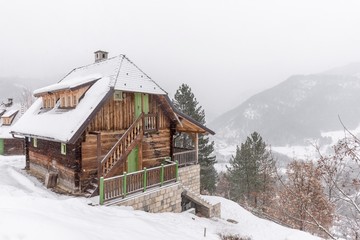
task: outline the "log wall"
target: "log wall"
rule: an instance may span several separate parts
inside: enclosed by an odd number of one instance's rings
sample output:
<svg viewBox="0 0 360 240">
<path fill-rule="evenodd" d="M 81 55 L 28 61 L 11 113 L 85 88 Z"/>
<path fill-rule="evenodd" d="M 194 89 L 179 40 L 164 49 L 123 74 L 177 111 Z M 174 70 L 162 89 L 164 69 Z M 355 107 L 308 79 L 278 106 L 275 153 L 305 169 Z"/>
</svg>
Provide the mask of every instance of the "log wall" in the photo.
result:
<svg viewBox="0 0 360 240">
<path fill-rule="evenodd" d="M 81 152 L 82 150 L 82 163 L 81 168 L 80 185 L 80 189 L 83 190 L 90 182 L 94 177 L 97 177 L 98 164 L 97 153 L 97 136 L 94 134 L 87 134 L 82 145 Z M 114 132 L 101 132 L 101 160 L 108 153 L 122 135 L 124 131 L 118 131 Z"/>
<path fill-rule="evenodd" d="M 54 172 L 58 173 L 58 186 L 66 190 L 71 192 L 75 192 L 79 190 L 79 180 L 81 152 L 81 146 L 80 141 L 75 144 L 66 144 L 66 155 L 61 154 L 61 143 L 38 139 L 37 142 L 37 147 L 34 147 L 33 142 L 29 143 L 29 147 L 30 169 L 36 171 L 41 178 L 45 179 L 46 173 L 49 172 Z"/>
<path fill-rule="evenodd" d="M 3 139 L 4 143 L 4 155 L 23 155 L 24 153 L 24 139 L 20 139 L 11 138 L 7 139 Z"/>
<path fill-rule="evenodd" d="M 127 93 L 123 93 L 123 100 L 119 101 L 115 101 L 113 97 L 106 103 L 96 115 L 87 128 L 86 140 L 82 145 L 82 184 L 84 185 L 96 175 L 97 168 L 96 153 L 97 149 L 96 136 L 89 136 L 89 133 L 94 131 L 101 132 L 102 138 L 102 157 L 106 154 L 116 142 L 119 138 L 135 120 L 135 98 L 134 93 L 125 92 Z M 142 164 L 139 162 L 139 168 L 156 166 L 160 164 L 163 159 L 170 156 L 171 141 L 170 130 L 170 120 L 160 106 L 160 104 L 155 95 L 149 95 L 149 113 L 153 113 L 158 115 L 158 124 L 159 130 L 154 133 L 145 134 L 143 139 L 142 146 L 139 146 L 140 154 L 139 159 L 142 159 Z M 119 168 L 119 174 L 122 174 L 125 169 L 126 165 Z M 110 136 L 112 132 L 114 136 Z"/>
<path fill-rule="evenodd" d="M 148 167 L 146 168 L 157 166 L 163 161 L 165 157 L 169 157 L 170 155 L 170 129 L 162 129 L 164 130 L 160 130 L 156 133 L 152 134 L 148 134 L 144 136 L 142 144 L 144 145 L 142 147 L 143 151 L 143 167 Z"/>
</svg>

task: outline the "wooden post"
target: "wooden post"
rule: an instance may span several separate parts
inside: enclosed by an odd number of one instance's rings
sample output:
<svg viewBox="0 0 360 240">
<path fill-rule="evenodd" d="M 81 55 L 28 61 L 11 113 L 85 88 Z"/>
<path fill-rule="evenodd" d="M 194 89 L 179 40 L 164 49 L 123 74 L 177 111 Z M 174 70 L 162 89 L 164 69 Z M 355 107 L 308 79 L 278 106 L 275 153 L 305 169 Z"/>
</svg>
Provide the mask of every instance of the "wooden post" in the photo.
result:
<svg viewBox="0 0 360 240">
<path fill-rule="evenodd" d="M 30 139 L 29 137 L 25 137 L 25 162 L 26 160 L 25 166 L 25 170 L 30 170 L 30 165 L 29 150 L 29 143 Z"/>
<path fill-rule="evenodd" d="M 175 164 L 176 169 L 175 167 L 175 173 L 176 181 L 177 183 L 179 175 L 178 170 L 178 161 L 176 160 L 175 162 L 176 166 Z"/>
<path fill-rule="evenodd" d="M 99 191 L 100 205 L 103 205 L 104 203 L 104 178 L 102 177 L 100 177 Z"/>
<path fill-rule="evenodd" d="M 161 168 L 160 181 L 161 182 L 160 186 L 162 186 L 164 181 L 164 164 L 161 164 Z"/>
<path fill-rule="evenodd" d="M 198 133 L 195 133 L 195 145 L 196 155 L 195 153 L 196 157 L 195 155 L 196 159 L 195 160 L 196 164 L 198 164 L 198 144 L 199 138 L 198 137 Z"/>
<path fill-rule="evenodd" d="M 97 154 L 98 170 L 98 178 L 99 180 L 102 175 L 101 157 L 101 134 L 99 131 L 97 134 Z"/>
<path fill-rule="evenodd" d="M 128 173 L 124 172 L 123 181 L 123 196 L 125 199 L 127 192 L 127 174 Z"/>
<path fill-rule="evenodd" d="M 143 180 L 144 190 L 143 189 L 144 193 L 146 191 L 147 183 L 147 170 L 145 166 L 144 171 L 144 176 L 143 174 L 144 178 Z"/>
</svg>

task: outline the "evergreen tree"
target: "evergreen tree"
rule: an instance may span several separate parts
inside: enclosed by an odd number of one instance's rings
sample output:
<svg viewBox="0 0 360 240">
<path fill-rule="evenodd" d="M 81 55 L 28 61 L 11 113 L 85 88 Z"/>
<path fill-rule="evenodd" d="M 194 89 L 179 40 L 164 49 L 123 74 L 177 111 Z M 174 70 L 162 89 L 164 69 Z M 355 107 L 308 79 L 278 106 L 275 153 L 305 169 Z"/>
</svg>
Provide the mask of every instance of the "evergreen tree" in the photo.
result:
<svg viewBox="0 0 360 240">
<path fill-rule="evenodd" d="M 230 196 L 232 200 L 239 202 L 247 203 L 253 207 L 260 207 L 264 209 L 271 204 L 268 202 L 271 200 L 272 196 L 273 187 L 275 183 L 275 163 L 270 152 L 267 148 L 266 144 L 258 133 L 254 132 L 246 139 L 245 143 L 241 144 L 240 149 L 237 145 L 236 153 L 230 161 L 230 167 L 228 168 L 229 176 L 228 176 L 230 184 Z"/>
<path fill-rule="evenodd" d="M 214 142 L 210 142 L 209 138 L 203 135 L 199 135 L 199 153 L 200 175 L 200 185 L 201 191 L 206 190 L 212 193 L 215 191 L 217 175 L 214 165 L 216 162 L 216 156 L 213 154 L 214 150 Z M 191 90 L 191 88 L 186 84 L 182 84 L 178 89 L 175 94 L 173 102 L 175 107 L 184 113 L 205 126 L 205 112 L 199 104 Z M 175 141 L 175 147 L 189 148 L 193 147 L 193 143 L 189 135 L 185 134 L 181 134 Z"/>
</svg>

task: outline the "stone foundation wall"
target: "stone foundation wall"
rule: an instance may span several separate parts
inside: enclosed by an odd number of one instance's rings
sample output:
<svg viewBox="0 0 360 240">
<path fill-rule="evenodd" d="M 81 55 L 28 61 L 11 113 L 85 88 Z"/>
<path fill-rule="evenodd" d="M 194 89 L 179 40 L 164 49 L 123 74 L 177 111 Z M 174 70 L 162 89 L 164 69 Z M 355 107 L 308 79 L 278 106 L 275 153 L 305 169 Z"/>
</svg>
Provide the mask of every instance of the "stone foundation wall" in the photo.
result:
<svg viewBox="0 0 360 240">
<path fill-rule="evenodd" d="M 153 213 L 167 212 L 171 212 L 180 213 L 181 211 L 181 199 L 182 187 L 177 183 L 174 184 L 149 190 L 147 192 L 133 195 L 132 196 L 128 196 L 124 199 L 110 205 L 127 206 L 131 206 L 136 210 L 140 210 Z"/>
<path fill-rule="evenodd" d="M 200 194 L 200 166 L 198 163 L 197 165 L 193 165 L 180 168 L 179 169 L 179 182 L 185 187 L 191 191 L 198 194 L 199 192 Z"/>
</svg>

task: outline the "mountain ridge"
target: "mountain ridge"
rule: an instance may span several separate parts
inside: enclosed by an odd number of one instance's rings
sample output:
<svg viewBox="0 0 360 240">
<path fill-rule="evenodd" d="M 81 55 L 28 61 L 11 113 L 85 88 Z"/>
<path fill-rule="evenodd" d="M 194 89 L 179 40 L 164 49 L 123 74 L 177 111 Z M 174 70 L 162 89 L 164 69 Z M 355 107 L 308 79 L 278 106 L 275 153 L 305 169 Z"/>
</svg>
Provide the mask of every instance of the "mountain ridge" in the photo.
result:
<svg viewBox="0 0 360 240">
<path fill-rule="evenodd" d="M 347 128 L 352 129 L 357 127 L 360 121 L 360 107 L 356 107 L 360 100 L 360 69 L 360 62 L 359 64 L 337 68 L 317 74 L 301 75 L 293 75 L 286 80 L 272 87 L 254 95 L 233 109 L 216 118 L 216 119 L 208 125 L 217 132 L 216 139 L 221 139 L 233 144 L 240 144 L 251 132 L 256 131 L 260 133 L 269 143 L 274 145 L 301 144 L 308 139 L 319 139 L 324 142 L 328 140 L 321 137 L 321 132 L 338 130 L 342 128 L 339 118 L 339 115 Z M 358 66 L 359 71 L 355 71 Z"/>
</svg>

